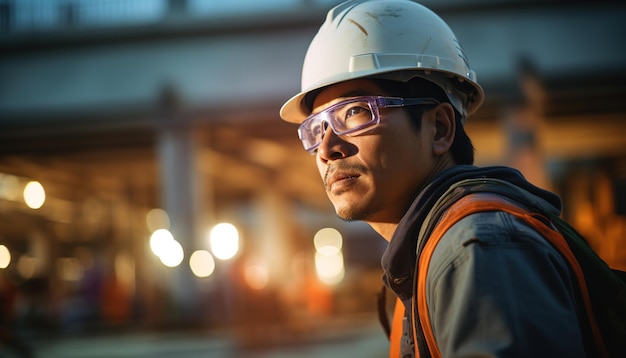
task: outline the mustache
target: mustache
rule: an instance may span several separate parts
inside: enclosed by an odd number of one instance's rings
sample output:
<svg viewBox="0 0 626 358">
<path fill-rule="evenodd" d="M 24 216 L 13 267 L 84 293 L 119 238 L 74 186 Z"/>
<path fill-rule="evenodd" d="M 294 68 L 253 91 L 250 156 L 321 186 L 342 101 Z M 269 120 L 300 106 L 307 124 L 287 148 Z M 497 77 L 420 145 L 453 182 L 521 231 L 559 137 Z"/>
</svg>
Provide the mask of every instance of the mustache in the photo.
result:
<svg viewBox="0 0 626 358">
<path fill-rule="evenodd" d="M 333 174 L 338 171 L 354 173 L 360 174 L 364 173 L 368 170 L 364 165 L 356 163 L 334 163 L 328 165 L 323 178 L 323 182 L 324 188 L 328 190 L 328 178 Z"/>
</svg>

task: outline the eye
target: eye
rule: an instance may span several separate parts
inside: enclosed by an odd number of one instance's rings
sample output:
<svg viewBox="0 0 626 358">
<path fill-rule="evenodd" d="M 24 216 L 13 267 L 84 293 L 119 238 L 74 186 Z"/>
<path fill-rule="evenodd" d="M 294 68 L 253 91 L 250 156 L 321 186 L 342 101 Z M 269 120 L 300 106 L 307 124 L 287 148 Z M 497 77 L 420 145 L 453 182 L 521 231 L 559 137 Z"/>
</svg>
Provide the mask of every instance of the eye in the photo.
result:
<svg viewBox="0 0 626 358">
<path fill-rule="evenodd" d="M 345 112 L 344 120 L 345 119 L 346 120 L 354 116 L 362 114 L 365 112 L 369 113 L 370 112 L 368 107 L 361 105 L 355 105 L 353 106 L 348 108 Z"/>
<path fill-rule="evenodd" d="M 358 127 L 367 123 L 371 120 L 372 116 L 371 111 L 367 103 L 355 103 L 349 107 L 345 109 L 343 116 L 343 128 L 350 129 Z"/>
<path fill-rule="evenodd" d="M 313 137 L 316 137 L 322 134 L 323 129 L 322 124 L 324 122 L 320 122 L 320 123 L 313 124 L 310 129 L 310 132 Z"/>
</svg>

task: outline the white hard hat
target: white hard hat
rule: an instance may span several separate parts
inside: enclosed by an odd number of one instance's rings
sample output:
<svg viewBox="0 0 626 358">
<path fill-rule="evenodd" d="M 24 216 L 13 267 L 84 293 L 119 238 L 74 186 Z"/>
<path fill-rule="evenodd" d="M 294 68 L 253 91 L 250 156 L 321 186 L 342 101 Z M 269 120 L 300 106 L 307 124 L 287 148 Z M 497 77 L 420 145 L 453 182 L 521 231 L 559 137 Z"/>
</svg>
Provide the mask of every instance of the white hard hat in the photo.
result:
<svg viewBox="0 0 626 358">
<path fill-rule="evenodd" d="M 352 0 L 343 3 L 330 10 L 325 21 L 312 41 L 305 56 L 302 72 L 301 92 L 287 101 L 280 110 L 280 117 L 289 122 L 300 123 L 312 112 L 305 102 L 306 95 L 323 87 L 348 80 L 367 77 L 404 81 L 417 77 L 428 79 L 443 88 L 453 106 L 465 117 L 477 109 L 483 101 L 483 91 L 476 81 L 476 75 L 470 68 L 465 54 L 451 29 L 440 17 L 426 7 L 409 0 Z"/>
</svg>

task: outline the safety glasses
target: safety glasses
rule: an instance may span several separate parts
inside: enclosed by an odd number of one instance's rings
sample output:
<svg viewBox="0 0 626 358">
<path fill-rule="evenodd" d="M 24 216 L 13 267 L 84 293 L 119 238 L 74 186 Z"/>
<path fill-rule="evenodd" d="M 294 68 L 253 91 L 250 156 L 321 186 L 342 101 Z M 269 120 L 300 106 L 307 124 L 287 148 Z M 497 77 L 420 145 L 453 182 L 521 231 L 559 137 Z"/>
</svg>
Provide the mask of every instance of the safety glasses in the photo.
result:
<svg viewBox="0 0 626 358">
<path fill-rule="evenodd" d="M 380 121 L 380 108 L 409 106 L 412 105 L 435 105 L 440 103 L 436 99 L 430 98 L 408 98 L 373 96 L 363 96 L 346 99 L 308 117 L 298 128 L 298 135 L 305 149 L 313 154 L 321 143 L 327 129 L 330 127 L 335 134 L 355 136 L 368 131 L 375 127 Z"/>
</svg>

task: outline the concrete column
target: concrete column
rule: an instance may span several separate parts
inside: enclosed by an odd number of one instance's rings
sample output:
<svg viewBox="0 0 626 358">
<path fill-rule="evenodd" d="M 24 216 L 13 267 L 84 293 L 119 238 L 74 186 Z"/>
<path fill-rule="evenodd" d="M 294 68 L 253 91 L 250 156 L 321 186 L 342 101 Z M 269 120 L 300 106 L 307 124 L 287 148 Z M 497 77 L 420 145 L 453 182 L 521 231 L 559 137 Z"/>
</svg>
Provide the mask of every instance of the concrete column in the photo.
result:
<svg viewBox="0 0 626 358">
<path fill-rule="evenodd" d="M 288 201 L 277 192 L 268 188 L 257 196 L 255 205 L 256 217 L 256 225 L 255 236 L 256 234 L 255 250 L 267 266 L 270 286 L 280 289 L 282 285 L 289 280 L 289 276 L 291 272 L 291 258 L 293 257 L 291 248 L 290 237 L 292 217 Z"/>
<path fill-rule="evenodd" d="M 179 110 L 179 105 L 174 92 L 171 88 L 165 90 L 162 98 L 164 106 L 164 117 L 158 135 L 158 157 L 160 169 L 160 187 L 162 208 L 167 212 L 170 220 L 170 230 L 174 237 L 182 246 L 184 253 L 184 258 L 180 265 L 174 268 L 163 267 L 155 272 L 165 276 L 169 298 L 174 306 L 175 312 L 170 312 L 167 318 L 183 324 L 195 319 L 194 311 L 198 297 L 198 283 L 189 266 L 189 257 L 196 248 L 201 235 L 203 206 L 202 202 L 203 196 L 199 170 L 196 164 L 200 149 L 198 137 L 190 126 L 185 125 Z"/>
</svg>

